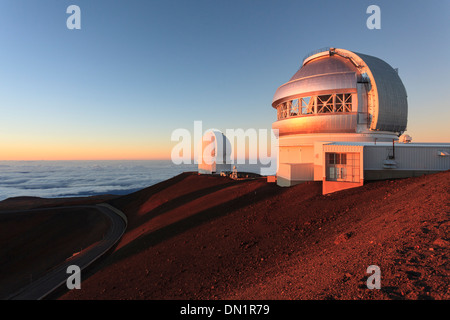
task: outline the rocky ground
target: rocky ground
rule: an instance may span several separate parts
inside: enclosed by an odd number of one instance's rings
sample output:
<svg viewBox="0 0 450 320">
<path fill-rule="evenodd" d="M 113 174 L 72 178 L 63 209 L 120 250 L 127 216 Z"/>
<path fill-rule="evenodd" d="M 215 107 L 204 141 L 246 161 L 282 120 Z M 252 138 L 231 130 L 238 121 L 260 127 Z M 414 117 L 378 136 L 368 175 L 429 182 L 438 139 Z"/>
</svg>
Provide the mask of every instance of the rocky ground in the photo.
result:
<svg viewBox="0 0 450 320">
<path fill-rule="evenodd" d="M 85 275 L 81 290 L 66 292 L 60 299 L 449 299 L 450 210 L 449 201 L 450 171 L 414 178 L 366 183 L 363 187 L 347 190 L 324 196 L 321 192 L 321 184 L 317 182 L 304 183 L 291 188 L 281 188 L 262 179 L 234 181 L 224 177 L 204 176 L 186 173 L 133 194 L 109 200 L 111 204 L 123 210 L 129 218 L 129 228 L 114 253 Z M 366 285 L 368 265 L 378 265 L 381 271 L 381 290 L 369 290 Z"/>
</svg>

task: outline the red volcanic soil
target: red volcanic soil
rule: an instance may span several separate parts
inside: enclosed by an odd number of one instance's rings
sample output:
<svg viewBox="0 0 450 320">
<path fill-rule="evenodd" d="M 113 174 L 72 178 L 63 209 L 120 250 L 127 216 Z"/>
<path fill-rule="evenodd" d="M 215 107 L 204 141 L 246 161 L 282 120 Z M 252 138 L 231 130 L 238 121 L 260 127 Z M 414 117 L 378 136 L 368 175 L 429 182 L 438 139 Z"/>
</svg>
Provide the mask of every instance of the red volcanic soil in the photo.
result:
<svg viewBox="0 0 450 320">
<path fill-rule="evenodd" d="M 367 183 L 363 187 L 346 190 L 325 196 L 321 194 L 321 183 L 315 182 L 304 183 L 290 188 L 281 188 L 262 179 L 238 181 L 216 176 L 201 176 L 191 173 L 183 174 L 138 192 L 111 200 L 110 203 L 126 213 L 129 219 L 128 230 L 113 254 L 101 262 L 96 271 L 82 283 L 82 289 L 66 292 L 60 299 L 450 299 L 449 259 L 450 224 L 449 191 L 450 171 L 415 178 Z M 368 265 L 378 265 L 381 270 L 381 290 L 369 290 L 366 286 Z"/>
<path fill-rule="evenodd" d="M 103 234 L 110 228 L 110 221 L 101 213 L 94 209 L 80 209 L 75 207 L 58 210 L 42 210 L 7 213 L 0 213 L 0 299 L 4 299 L 43 275 L 49 270 L 63 262 L 75 253 L 85 249 L 102 239 Z M 37 203 L 36 200 L 27 199 L 28 204 Z"/>
</svg>

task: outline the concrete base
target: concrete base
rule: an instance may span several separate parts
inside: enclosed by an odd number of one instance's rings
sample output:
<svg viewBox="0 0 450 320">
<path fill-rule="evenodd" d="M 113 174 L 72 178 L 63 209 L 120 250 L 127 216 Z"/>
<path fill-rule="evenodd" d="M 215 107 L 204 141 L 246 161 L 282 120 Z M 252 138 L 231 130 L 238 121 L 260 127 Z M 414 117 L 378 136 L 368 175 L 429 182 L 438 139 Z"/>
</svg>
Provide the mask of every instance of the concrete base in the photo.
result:
<svg viewBox="0 0 450 320">
<path fill-rule="evenodd" d="M 307 181 L 305 180 L 291 180 L 278 176 L 277 177 L 277 185 L 283 187 L 288 187 L 296 185 L 302 183 Z"/>
</svg>

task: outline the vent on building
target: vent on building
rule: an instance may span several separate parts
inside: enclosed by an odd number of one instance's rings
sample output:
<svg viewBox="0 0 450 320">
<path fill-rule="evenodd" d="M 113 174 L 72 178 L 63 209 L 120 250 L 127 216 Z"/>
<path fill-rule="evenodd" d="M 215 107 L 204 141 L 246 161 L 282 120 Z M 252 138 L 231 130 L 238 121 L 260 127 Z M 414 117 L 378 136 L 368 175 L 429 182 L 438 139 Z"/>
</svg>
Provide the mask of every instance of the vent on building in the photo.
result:
<svg viewBox="0 0 450 320">
<path fill-rule="evenodd" d="M 395 160 L 389 159 L 385 159 L 383 163 L 383 167 L 386 169 L 393 169 L 397 168 L 397 162 Z"/>
</svg>

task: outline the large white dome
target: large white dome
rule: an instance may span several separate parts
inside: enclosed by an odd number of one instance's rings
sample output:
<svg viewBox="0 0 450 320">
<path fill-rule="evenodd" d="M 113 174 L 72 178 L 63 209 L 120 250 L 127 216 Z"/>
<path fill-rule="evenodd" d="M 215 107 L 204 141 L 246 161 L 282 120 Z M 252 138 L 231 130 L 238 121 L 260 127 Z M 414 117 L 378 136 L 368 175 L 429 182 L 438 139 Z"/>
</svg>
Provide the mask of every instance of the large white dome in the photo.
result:
<svg viewBox="0 0 450 320">
<path fill-rule="evenodd" d="M 407 96 L 405 88 L 396 70 L 379 58 L 342 49 L 326 48 L 306 57 L 303 62 L 301 67 L 288 82 L 280 86 L 276 91 L 273 99 L 272 106 L 277 109 L 278 119 L 273 125 L 273 129 L 279 129 L 279 135 L 322 133 L 351 133 L 390 132 L 399 135 L 406 130 L 407 120 Z"/>
</svg>

